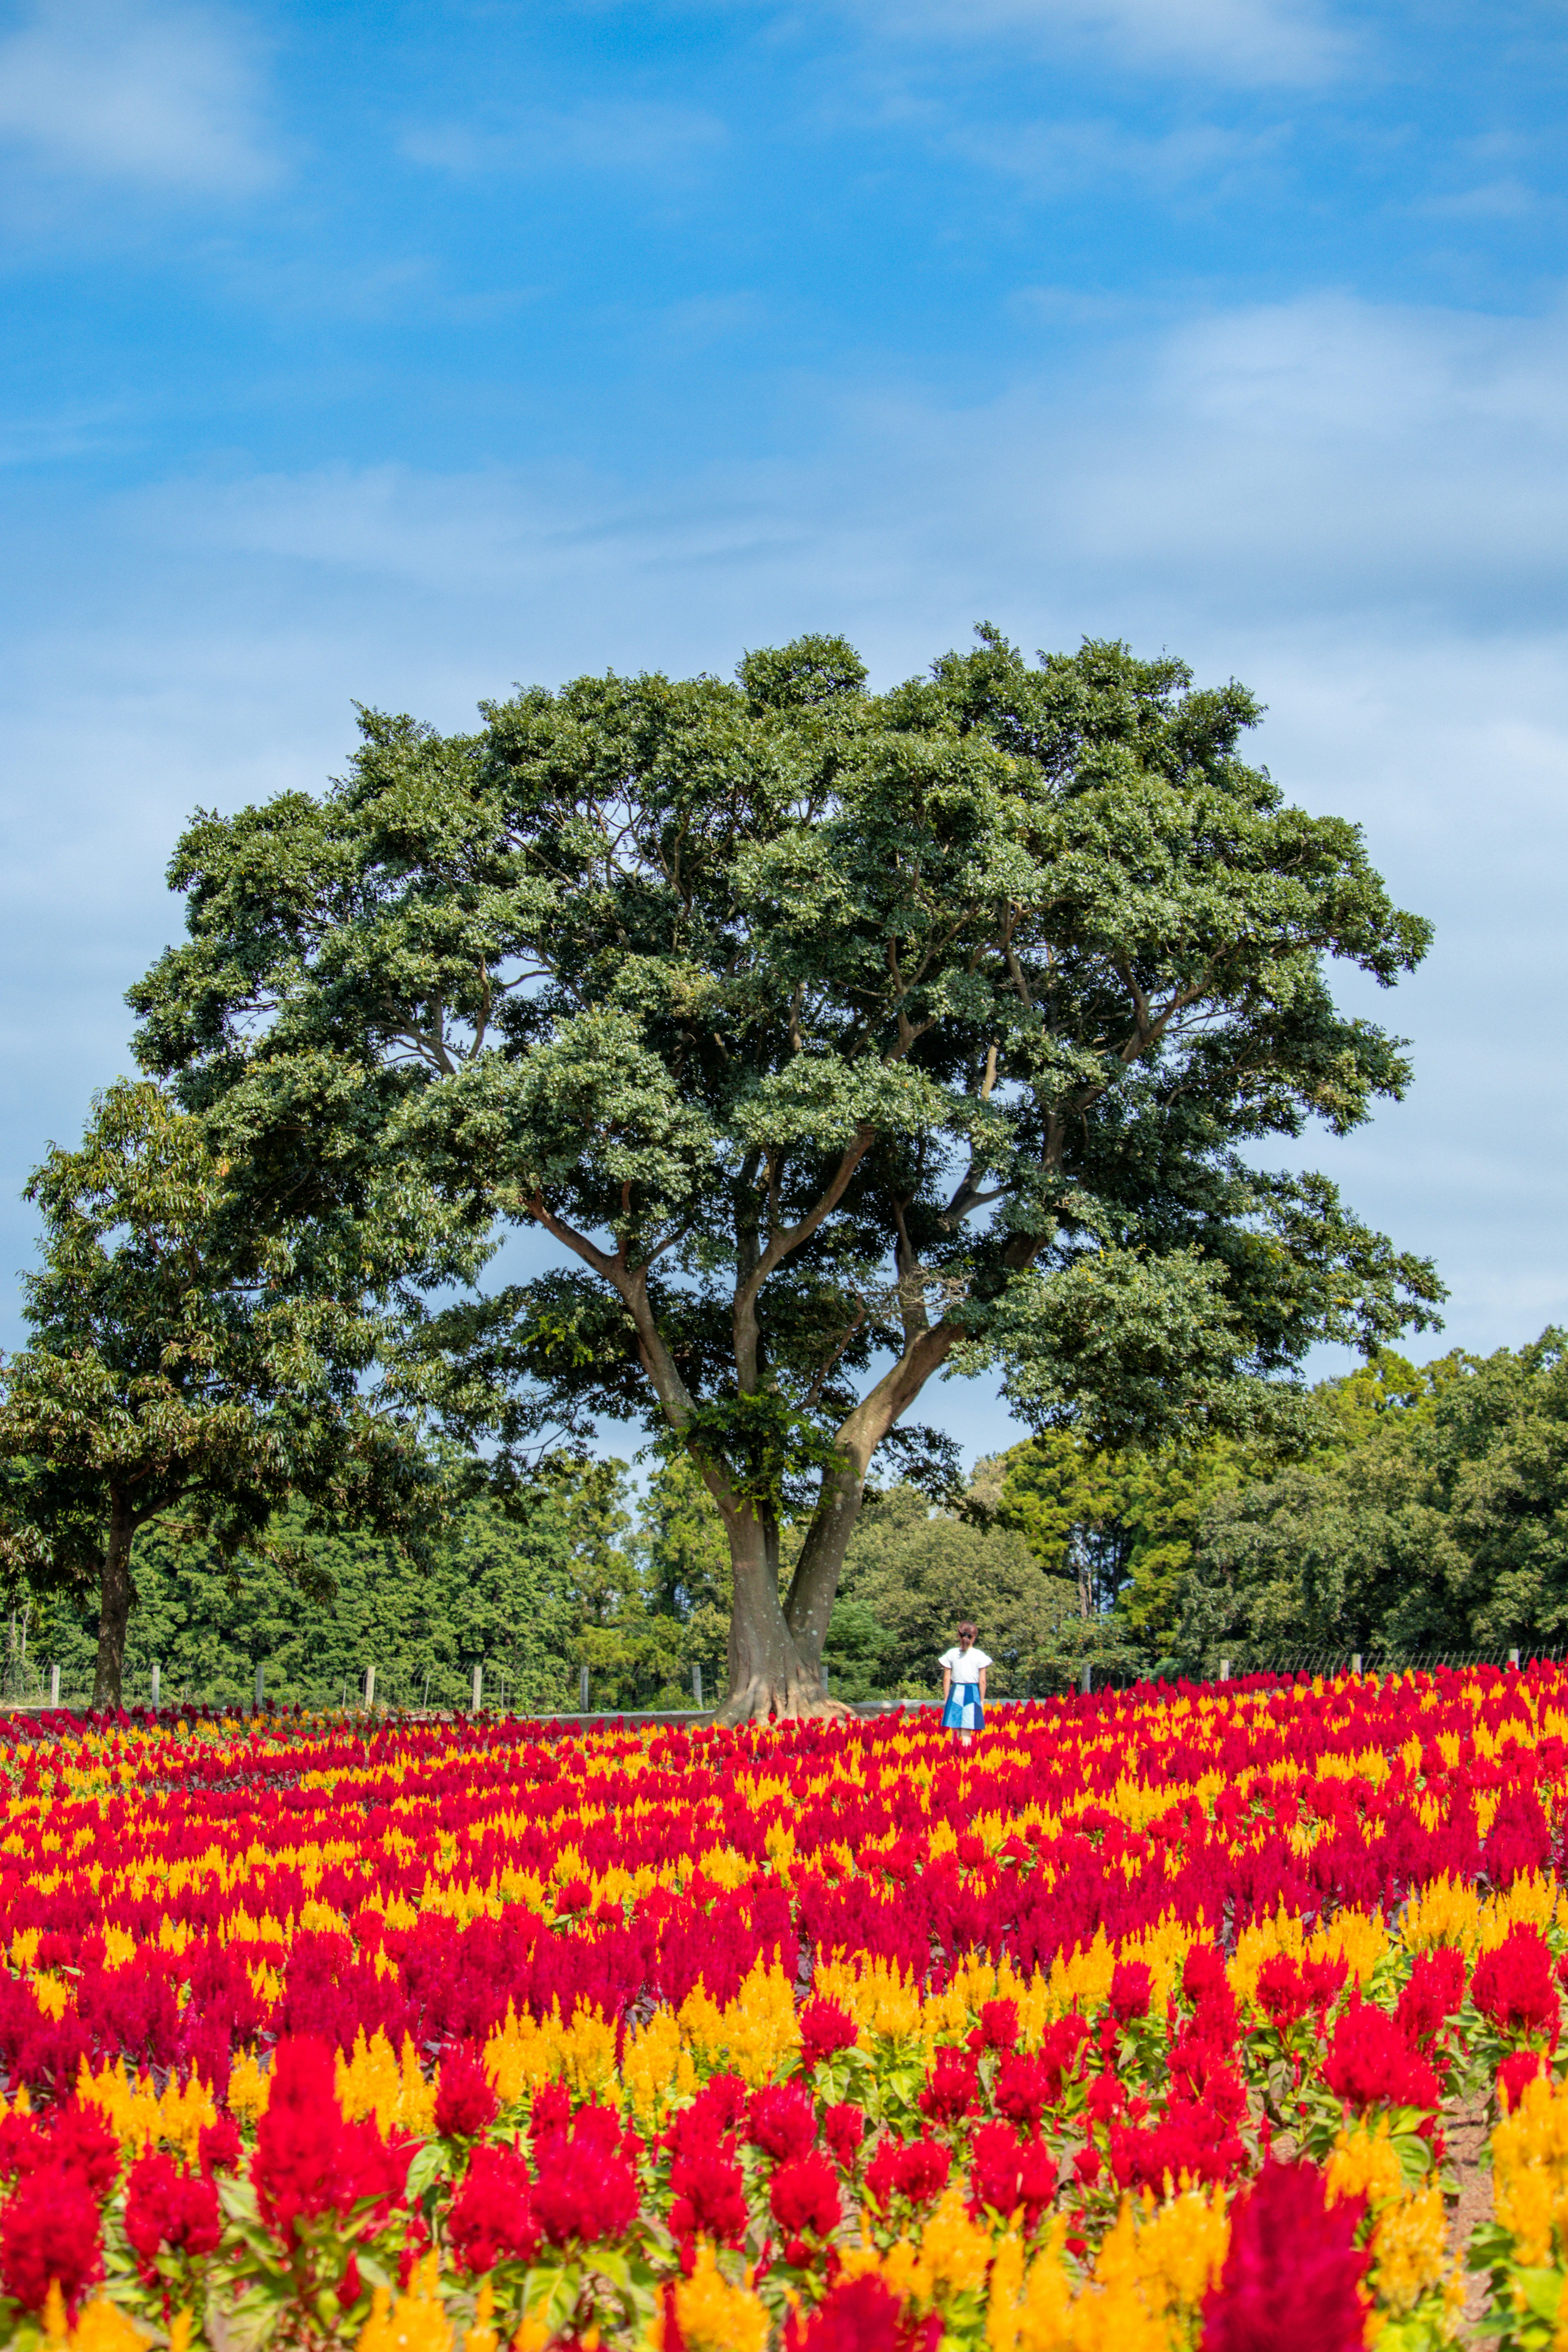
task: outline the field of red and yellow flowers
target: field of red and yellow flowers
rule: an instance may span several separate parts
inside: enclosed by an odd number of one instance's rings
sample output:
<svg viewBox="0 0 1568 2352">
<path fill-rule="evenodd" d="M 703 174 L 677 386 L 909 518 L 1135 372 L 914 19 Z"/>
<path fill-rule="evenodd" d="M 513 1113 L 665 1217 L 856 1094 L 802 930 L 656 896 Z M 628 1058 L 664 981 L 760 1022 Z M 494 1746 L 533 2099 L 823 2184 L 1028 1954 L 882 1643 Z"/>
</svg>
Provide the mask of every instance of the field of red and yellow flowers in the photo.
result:
<svg viewBox="0 0 1568 2352">
<path fill-rule="evenodd" d="M 1488 2294 L 1493 2341 L 1568 2347 L 1568 2084 L 1556 2076 L 1568 1914 L 1557 1875 L 1568 1805 L 1568 1672 L 1542 1665 L 1373 1680 L 1114 1694 L 1007 1709 L 967 1748 L 920 1717 L 763 1731 L 229 1718 L 11 1723 L 0 1739 L 6 1810 L 0 1844 L 0 2341 L 121 2352 L 138 2347 L 359 2346 L 361 2352 L 539 2352 L 552 2344 L 698 2352 L 1333 2352 L 1367 2343 L 1403 2352 L 1459 2340 Z"/>
</svg>

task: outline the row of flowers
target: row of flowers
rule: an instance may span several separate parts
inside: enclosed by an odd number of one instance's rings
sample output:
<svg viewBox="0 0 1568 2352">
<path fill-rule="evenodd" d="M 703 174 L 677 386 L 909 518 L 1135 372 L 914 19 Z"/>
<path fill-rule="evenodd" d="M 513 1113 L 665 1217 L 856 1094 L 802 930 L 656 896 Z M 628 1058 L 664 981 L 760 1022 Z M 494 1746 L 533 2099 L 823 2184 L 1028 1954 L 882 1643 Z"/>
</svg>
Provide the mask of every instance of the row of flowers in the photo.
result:
<svg viewBox="0 0 1568 2352">
<path fill-rule="evenodd" d="M 1568 1954 L 1568 1900 L 1559 1892 L 1568 1675 L 1542 1667 L 1365 1681 L 1149 1690 L 1008 1710 L 970 1748 L 909 1721 L 721 1731 L 546 1732 L 528 1725 L 47 1717 L 10 1728 L 0 1869 L 0 2312 L 12 2341 L 121 2352 L 147 2344 L 541 2351 L 551 2345 L 794 2352 L 1056 2352 L 1057 2347 L 1424 2348 L 1457 2339 L 1482 2293 L 1505 2346 L 1568 2344 L 1568 2088 L 1554 2073 Z M 1471 2139 L 1488 2136 L 1492 2213 L 1458 2246 L 1450 2220 Z"/>
</svg>

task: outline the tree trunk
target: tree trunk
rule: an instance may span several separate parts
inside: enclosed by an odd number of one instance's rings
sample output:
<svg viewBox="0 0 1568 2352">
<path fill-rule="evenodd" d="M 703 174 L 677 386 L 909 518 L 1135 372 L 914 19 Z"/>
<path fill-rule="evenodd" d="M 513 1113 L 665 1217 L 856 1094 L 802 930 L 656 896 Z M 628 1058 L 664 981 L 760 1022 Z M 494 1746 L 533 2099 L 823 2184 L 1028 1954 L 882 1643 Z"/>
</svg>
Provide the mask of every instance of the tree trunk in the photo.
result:
<svg viewBox="0 0 1568 2352">
<path fill-rule="evenodd" d="M 784 1611 L 785 1622 L 804 1664 L 819 1675 L 822 1653 L 849 1540 L 858 1520 L 864 1495 L 865 1471 L 842 1457 L 840 1463 L 825 1474 L 821 1493 L 792 1581 Z"/>
<path fill-rule="evenodd" d="M 100 1622 L 91 1706 L 96 1710 L 118 1708 L 122 1705 L 122 1675 L 129 1615 L 136 1595 L 131 1575 L 131 1555 L 135 1526 L 129 1506 L 118 1492 L 111 1489 L 109 1535 L 102 1565 L 100 1592 Z"/>
<path fill-rule="evenodd" d="M 750 1509 L 725 1510 L 731 1549 L 734 1594 L 729 1641 L 729 1691 L 715 1720 L 731 1726 L 750 1720 L 847 1715 L 848 1709 L 827 1696 L 819 1678 L 820 1643 L 816 1659 L 808 1664 L 793 1638 L 778 1597 L 777 1536 Z"/>
</svg>

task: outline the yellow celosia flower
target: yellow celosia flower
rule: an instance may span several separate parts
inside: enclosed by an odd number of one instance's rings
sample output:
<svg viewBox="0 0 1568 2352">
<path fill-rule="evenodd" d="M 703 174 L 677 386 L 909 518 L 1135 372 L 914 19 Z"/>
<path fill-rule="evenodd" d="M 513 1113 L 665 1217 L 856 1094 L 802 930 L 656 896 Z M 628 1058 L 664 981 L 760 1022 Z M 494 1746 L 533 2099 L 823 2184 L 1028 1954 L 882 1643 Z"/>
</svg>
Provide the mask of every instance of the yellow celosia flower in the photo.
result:
<svg viewBox="0 0 1568 2352">
<path fill-rule="evenodd" d="M 438 2294 L 437 2271 L 438 2258 L 434 2252 L 418 2263 L 407 2291 L 394 2297 L 383 2287 L 374 2291 L 372 2313 L 357 2339 L 356 2352 L 453 2352 L 454 2334 Z"/>
<path fill-rule="evenodd" d="M 67 2346 L 68 2324 L 63 2295 L 58 2280 L 51 2280 L 47 2287 L 42 2317 L 47 2343 L 52 2347 Z"/>
<path fill-rule="evenodd" d="M 147 2352 L 153 2339 L 113 2305 L 105 2295 L 100 2294 L 81 2311 L 68 2338 L 70 2352 Z"/>
<path fill-rule="evenodd" d="M 481 2281 L 476 2299 L 475 2324 L 465 2331 L 463 2340 L 464 2352 L 498 2352 L 499 2335 L 493 2325 L 494 2306 L 493 2288 L 489 2277 Z"/>
<path fill-rule="evenodd" d="M 671 2090 L 678 2088 L 682 2051 L 679 2025 L 672 2011 L 662 2008 L 641 2028 L 627 2032 L 620 2074 L 638 2120 L 646 2125 L 658 2124 Z M 688 2062 L 694 2090 L 696 2074 Z"/>
<path fill-rule="evenodd" d="M 1401 2315 L 1412 2310 L 1420 2298 L 1441 2283 L 1448 2267 L 1446 2210 L 1440 2186 L 1435 2182 L 1391 2203 L 1379 2219 L 1372 2241 L 1374 2293 L 1380 2305 Z"/>
<path fill-rule="evenodd" d="M 247 2051 L 235 2062 L 231 2073 L 228 2093 L 228 2105 L 240 2123 L 253 2125 L 265 2111 L 269 2095 L 269 2080 L 260 2067 L 253 2051 Z"/>
<path fill-rule="evenodd" d="M 968 2217 L 962 2190 L 955 2184 L 946 2190 L 923 2229 L 921 2243 L 921 2266 L 938 2297 L 943 2288 L 957 2292 L 980 2285 L 985 2279 L 994 2246 L 989 2230 Z"/>
<path fill-rule="evenodd" d="M 752 2085 L 773 2082 L 793 2063 L 800 2046 L 800 2032 L 793 1988 L 777 1965 L 770 1969 L 759 1962 L 744 1979 L 734 2000 L 722 2006 L 713 2002 L 700 1981 L 679 2008 L 679 2029 L 698 2061 L 714 2071 L 733 2070 Z"/>
<path fill-rule="evenodd" d="M 353 2122 L 373 2113 L 384 2137 L 396 2126 L 426 2137 L 434 2129 L 437 2084 L 426 2083 L 412 2040 L 405 2035 L 400 2057 L 395 2054 L 385 2032 L 379 2026 L 368 2041 L 362 2026 L 356 2032 L 352 2055 L 346 2063 L 340 2054 L 335 2071 L 338 2099 L 346 2120 Z"/>
<path fill-rule="evenodd" d="M 1390 2121 L 1385 2115 L 1374 2127 L 1345 2127 L 1339 2132 L 1325 2167 L 1326 2197 L 1330 2203 L 1361 2195 L 1373 2210 L 1402 2195 L 1403 2175 L 1399 2156 L 1392 2143 Z"/>
<path fill-rule="evenodd" d="M 1151 2193 L 1144 2192 L 1143 2214 L 1135 2231 L 1132 2273 L 1151 2311 L 1159 2316 L 1173 2309 L 1195 2313 L 1223 2270 L 1229 2246 L 1230 2228 L 1223 2189 L 1216 2184 L 1207 2196 L 1198 2191 L 1182 2192 L 1162 2207 L 1153 2208 Z"/>
<path fill-rule="evenodd" d="M 675 2287 L 676 2317 L 683 2337 L 692 2352 L 765 2352 L 771 2325 L 766 2306 L 746 2287 L 730 2283 L 720 2271 L 712 2247 L 705 2241 L 699 2244 L 693 2273 Z M 656 2333 L 662 2343 L 662 2325 Z"/>
<path fill-rule="evenodd" d="M 1491 2137 L 1494 2205 L 1498 2221 L 1514 2236 L 1516 2259 L 1527 2266 L 1542 2266 L 1552 2261 L 1552 2232 L 1558 2231 L 1562 2246 L 1568 2247 L 1568 2087 L 1542 2075 L 1528 2083 L 1511 2114 L 1500 2119 Z"/>
</svg>

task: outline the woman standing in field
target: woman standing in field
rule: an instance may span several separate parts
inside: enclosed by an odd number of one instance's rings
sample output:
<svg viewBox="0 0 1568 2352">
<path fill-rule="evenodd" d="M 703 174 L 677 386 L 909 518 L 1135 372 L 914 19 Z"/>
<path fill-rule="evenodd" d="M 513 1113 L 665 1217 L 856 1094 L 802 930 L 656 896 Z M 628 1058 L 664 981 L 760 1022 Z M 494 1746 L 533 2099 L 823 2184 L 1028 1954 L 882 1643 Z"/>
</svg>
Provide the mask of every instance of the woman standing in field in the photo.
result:
<svg viewBox="0 0 1568 2352">
<path fill-rule="evenodd" d="M 945 1652 L 939 1662 L 943 1673 L 942 1727 L 958 1731 L 963 1744 L 969 1744 L 974 1732 L 983 1728 L 987 1669 L 993 1661 L 976 1646 L 977 1627 L 967 1621 L 957 1628 L 957 1645 Z"/>
</svg>

